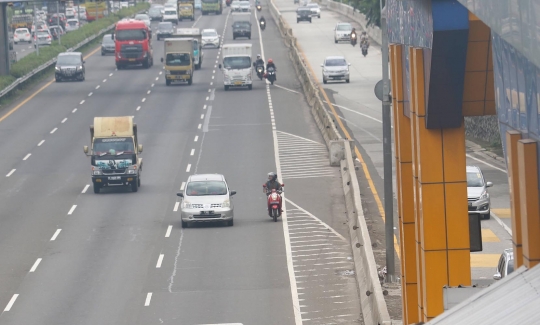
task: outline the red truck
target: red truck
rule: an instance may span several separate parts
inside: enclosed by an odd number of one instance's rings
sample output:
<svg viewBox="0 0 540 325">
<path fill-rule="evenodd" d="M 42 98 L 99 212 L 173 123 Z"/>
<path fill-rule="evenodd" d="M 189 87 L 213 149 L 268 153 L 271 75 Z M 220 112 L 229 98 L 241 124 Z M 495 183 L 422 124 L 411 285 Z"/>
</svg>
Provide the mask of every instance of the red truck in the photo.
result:
<svg viewBox="0 0 540 325">
<path fill-rule="evenodd" d="M 151 32 L 143 21 L 130 19 L 119 21 L 116 25 L 115 31 L 112 38 L 115 40 L 115 60 L 118 71 L 119 70 L 129 65 L 136 64 L 141 64 L 145 68 L 150 68 L 153 64 L 153 53 L 151 43 Z"/>
</svg>

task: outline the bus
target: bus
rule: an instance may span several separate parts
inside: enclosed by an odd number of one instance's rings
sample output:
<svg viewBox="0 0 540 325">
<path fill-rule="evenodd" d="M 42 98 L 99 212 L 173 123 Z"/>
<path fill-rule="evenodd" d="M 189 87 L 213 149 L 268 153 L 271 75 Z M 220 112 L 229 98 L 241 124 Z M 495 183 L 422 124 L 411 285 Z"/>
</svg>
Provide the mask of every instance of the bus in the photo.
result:
<svg viewBox="0 0 540 325">
<path fill-rule="evenodd" d="M 202 5 L 201 12 L 202 10 L 202 15 L 206 15 L 212 12 L 216 14 L 222 14 L 222 0 L 202 0 Z"/>
</svg>

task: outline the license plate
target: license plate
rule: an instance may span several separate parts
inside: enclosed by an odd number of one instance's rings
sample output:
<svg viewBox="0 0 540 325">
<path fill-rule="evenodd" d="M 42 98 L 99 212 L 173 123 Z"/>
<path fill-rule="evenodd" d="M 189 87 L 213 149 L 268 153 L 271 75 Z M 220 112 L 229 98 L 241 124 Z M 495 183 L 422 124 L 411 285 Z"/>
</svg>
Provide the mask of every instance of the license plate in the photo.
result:
<svg viewBox="0 0 540 325">
<path fill-rule="evenodd" d="M 108 180 L 120 180 L 121 178 L 121 176 L 112 176 L 108 177 Z"/>
<path fill-rule="evenodd" d="M 134 62 L 136 60 L 134 59 L 129 59 L 130 62 Z"/>
<path fill-rule="evenodd" d="M 214 211 L 201 211 L 200 214 L 203 215 L 210 215 L 214 214 Z"/>
<path fill-rule="evenodd" d="M 240 81 L 236 81 L 235 80 L 234 85 L 242 85 L 242 82 Z"/>
</svg>

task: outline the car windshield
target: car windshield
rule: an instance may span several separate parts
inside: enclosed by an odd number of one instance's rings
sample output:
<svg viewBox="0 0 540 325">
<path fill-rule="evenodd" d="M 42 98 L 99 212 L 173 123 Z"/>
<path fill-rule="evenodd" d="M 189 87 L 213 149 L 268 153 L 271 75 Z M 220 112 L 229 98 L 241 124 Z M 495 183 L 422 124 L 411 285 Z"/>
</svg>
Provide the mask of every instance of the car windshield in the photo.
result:
<svg viewBox="0 0 540 325">
<path fill-rule="evenodd" d="M 352 29 L 351 25 L 347 24 L 341 24 L 337 26 L 337 30 L 340 31 L 348 31 L 352 30 Z"/>
<path fill-rule="evenodd" d="M 325 66 L 346 66 L 347 64 L 345 60 L 346 59 L 327 59 L 325 63 Z"/>
<path fill-rule="evenodd" d="M 112 40 L 112 37 L 109 33 L 107 36 L 106 34 L 103 38 L 102 44 L 114 44 L 114 40 Z"/>
<path fill-rule="evenodd" d="M 144 30 L 140 29 L 137 29 L 133 30 L 117 30 L 116 32 L 116 36 L 117 40 L 121 41 L 130 40 L 142 40 L 146 39 L 146 33 Z"/>
<path fill-rule="evenodd" d="M 163 13 L 166 15 L 175 15 L 177 14 L 175 10 L 167 10 Z"/>
<path fill-rule="evenodd" d="M 161 30 L 169 30 L 173 28 L 173 24 L 169 22 L 163 22 L 158 25 L 158 29 Z"/>
<path fill-rule="evenodd" d="M 213 37 L 217 36 L 217 33 L 214 31 L 204 31 L 202 34 L 203 37 Z"/>
<path fill-rule="evenodd" d="M 223 65 L 225 69 L 243 69 L 250 68 L 251 66 L 251 61 L 249 57 L 226 57 L 223 62 Z"/>
<path fill-rule="evenodd" d="M 76 26 L 77 22 L 78 21 L 68 21 L 68 24 L 71 26 Z"/>
<path fill-rule="evenodd" d="M 49 36 L 49 33 L 47 32 L 38 32 L 37 35 L 38 37 L 42 37 Z"/>
<path fill-rule="evenodd" d="M 166 64 L 170 66 L 189 66 L 191 62 L 190 59 L 190 55 L 185 53 L 168 53 L 166 57 Z"/>
<path fill-rule="evenodd" d="M 17 34 L 24 34 L 28 33 L 28 30 L 24 29 L 19 29 L 15 31 Z"/>
<path fill-rule="evenodd" d="M 161 9 L 157 8 L 151 8 L 149 11 L 150 14 L 159 14 L 161 13 Z"/>
<path fill-rule="evenodd" d="M 106 138 L 105 139 L 99 138 L 95 139 L 94 144 L 93 151 L 95 155 L 102 156 L 109 154 L 110 155 L 116 155 L 124 153 L 130 154 L 134 153 L 134 144 L 132 138 L 122 138 Z"/>
<path fill-rule="evenodd" d="M 483 187 L 484 185 L 483 179 L 480 173 L 476 172 L 467 172 L 467 187 Z"/>
<path fill-rule="evenodd" d="M 59 57 L 58 55 L 57 64 L 60 65 L 80 65 L 81 63 L 81 59 L 79 55 L 60 55 Z"/>
<path fill-rule="evenodd" d="M 318 5 L 316 4 L 308 4 L 307 7 L 314 8 L 318 8 Z"/>
<path fill-rule="evenodd" d="M 227 195 L 227 188 L 226 184 L 222 181 L 196 181 L 188 183 L 186 190 L 186 195 L 191 196 L 219 195 Z"/>
</svg>

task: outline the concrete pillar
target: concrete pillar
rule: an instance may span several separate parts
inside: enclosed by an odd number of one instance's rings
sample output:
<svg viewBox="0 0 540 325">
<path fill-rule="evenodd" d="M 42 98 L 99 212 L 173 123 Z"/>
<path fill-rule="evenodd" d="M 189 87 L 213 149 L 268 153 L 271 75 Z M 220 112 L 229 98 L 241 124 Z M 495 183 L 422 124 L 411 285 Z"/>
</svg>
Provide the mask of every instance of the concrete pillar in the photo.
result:
<svg viewBox="0 0 540 325">
<path fill-rule="evenodd" d="M 516 269 L 522 265 L 523 265 L 523 260 L 521 218 L 522 220 L 520 205 L 520 192 L 519 188 L 520 186 L 519 179 L 517 145 L 518 147 L 518 141 L 522 139 L 521 132 L 512 130 L 506 132 L 506 144 L 507 164 L 509 184 L 512 222 L 512 238 L 514 254 L 514 263 Z"/>
<path fill-rule="evenodd" d="M 471 285 L 469 232 L 468 225 L 466 167 L 465 133 L 463 121 L 460 128 L 436 129 L 426 129 L 426 118 L 425 91 L 423 49 L 413 49 L 409 59 L 411 66 L 411 82 L 415 108 L 411 110 L 411 119 L 416 120 L 415 128 L 412 132 L 416 138 L 417 194 L 417 229 L 420 233 L 420 250 L 419 254 L 421 297 L 422 321 L 429 321 L 443 312 L 443 286 Z"/>
<path fill-rule="evenodd" d="M 10 71 L 9 42 L 8 32 L 7 9 L 7 3 L 1 3 L 0 6 L 0 75 L 8 75 Z"/>
<path fill-rule="evenodd" d="M 539 195 L 538 166 L 538 155 L 537 142 L 531 139 L 518 140 L 517 149 L 518 159 L 519 181 L 521 224 L 523 252 L 523 263 L 527 268 L 531 268 L 540 263 L 540 218 Z"/>
</svg>

